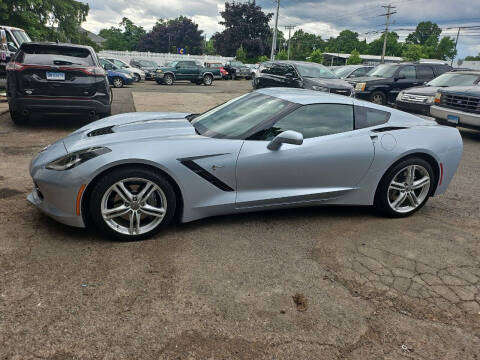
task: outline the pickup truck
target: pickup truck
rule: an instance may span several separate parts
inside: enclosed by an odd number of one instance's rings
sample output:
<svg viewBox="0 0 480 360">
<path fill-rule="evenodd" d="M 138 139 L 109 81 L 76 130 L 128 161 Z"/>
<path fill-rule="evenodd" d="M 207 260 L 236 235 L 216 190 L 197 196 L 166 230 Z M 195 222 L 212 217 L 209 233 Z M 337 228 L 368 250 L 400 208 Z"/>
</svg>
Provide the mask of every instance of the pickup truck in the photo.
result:
<svg viewBox="0 0 480 360">
<path fill-rule="evenodd" d="M 175 81 L 184 80 L 188 80 L 199 85 L 203 84 L 207 86 L 213 85 L 214 75 L 211 70 L 200 65 L 198 65 L 194 60 L 182 60 L 180 61 L 172 61 L 165 66 L 161 67 L 156 70 L 155 79 L 158 84 L 173 85 Z"/>
</svg>

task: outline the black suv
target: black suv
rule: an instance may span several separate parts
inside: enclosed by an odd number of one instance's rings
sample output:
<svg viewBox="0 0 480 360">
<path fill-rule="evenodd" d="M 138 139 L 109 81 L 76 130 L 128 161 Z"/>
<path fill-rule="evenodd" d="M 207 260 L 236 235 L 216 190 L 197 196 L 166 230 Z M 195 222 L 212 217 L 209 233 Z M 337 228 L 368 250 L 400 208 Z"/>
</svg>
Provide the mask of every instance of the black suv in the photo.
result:
<svg viewBox="0 0 480 360">
<path fill-rule="evenodd" d="M 387 64 L 379 65 L 375 68 L 365 77 L 356 78 L 348 81 L 355 86 L 356 97 L 382 105 L 389 103 L 394 103 L 399 93 L 408 88 L 421 85 L 444 73 L 452 70 L 451 66 L 441 63 L 402 63 L 400 64 Z"/>
<path fill-rule="evenodd" d="M 20 124 L 28 122 L 30 114 L 34 112 L 55 113 L 88 113 L 91 120 L 110 115 L 111 109 L 112 96 L 106 75 L 94 51 L 91 47 L 70 44 L 42 43 L 29 42 L 21 45 L 19 50 L 7 65 L 7 96 L 11 117 L 14 123 Z"/>
<path fill-rule="evenodd" d="M 326 67 L 320 64 L 310 62 L 292 61 L 274 61 L 272 62 L 266 62 L 261 64 L 252 80 L 252 86 L 255 88 L 278 87 L 287 87 L 308 89 L 338 94 L 348 96 L 354 96 L 353 86 L 341 79 Z"/>
</svg>

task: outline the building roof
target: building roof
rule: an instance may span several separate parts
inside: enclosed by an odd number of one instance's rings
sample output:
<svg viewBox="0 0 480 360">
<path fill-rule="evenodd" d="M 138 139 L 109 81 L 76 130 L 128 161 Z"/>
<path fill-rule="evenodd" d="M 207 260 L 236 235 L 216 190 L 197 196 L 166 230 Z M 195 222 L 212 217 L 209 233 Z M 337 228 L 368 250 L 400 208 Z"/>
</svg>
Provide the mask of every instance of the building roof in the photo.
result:
<svg viewBox="0 0 480 360">
<path fill-rule="evenodd" d="M 340 53 L 323 53 L 324 56 L 338 57 L 339 58 L 348 59 L 351 55 L 352 54 Z M 359 55 L 361 59 L 366 60 L 376 60 L 380 61 L 381 60 L 381 56 L 373 55 Z M 402 57 L 386 56 L 384 57 L 386 61 L 403 61 Z"/>
<path fill-rule="evenodd" d="M 79 27 L 79 31 L 82 33 L 86 33 L 88 38 L 94 42 L 98 45 L 101 45 L 104 41 L 105 43 L 106 39 L 85 29 L 81 27 Z"/>
</svg>

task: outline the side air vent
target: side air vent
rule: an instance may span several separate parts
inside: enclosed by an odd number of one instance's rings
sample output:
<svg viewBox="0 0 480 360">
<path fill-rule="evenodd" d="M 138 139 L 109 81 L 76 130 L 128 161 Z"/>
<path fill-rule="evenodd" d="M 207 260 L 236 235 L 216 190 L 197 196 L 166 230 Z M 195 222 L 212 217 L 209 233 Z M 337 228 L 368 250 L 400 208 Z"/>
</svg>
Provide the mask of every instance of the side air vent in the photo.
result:
<svg viewBox="0 0 480 360">
<path fill-rule="evenodd" d="M 384 128 L 379 128 L 371 131 L 379 133 L 383 132 L 399 130 L 408 129 L 405 127 L 382 127 Z"/>
<path fill-rule="evenodd" d="M 181 160 L 181 163 L 196 174 L 212 184 L 221 190 L 228 192 L 233 191 L 235 190 L 229 186 L 216 177 L 210 173 L 193 161 L 191 160 Z"/>
<path fill-rule="evenodd" d="M 108 126 L 110 127 L 106 127 L 94 130 L 88 133 L 87 136 L 90 137 L 98 136 L 103 135 L 110 134 L 114 133 L 113 128 L 113 126 Z"/>
</svg>

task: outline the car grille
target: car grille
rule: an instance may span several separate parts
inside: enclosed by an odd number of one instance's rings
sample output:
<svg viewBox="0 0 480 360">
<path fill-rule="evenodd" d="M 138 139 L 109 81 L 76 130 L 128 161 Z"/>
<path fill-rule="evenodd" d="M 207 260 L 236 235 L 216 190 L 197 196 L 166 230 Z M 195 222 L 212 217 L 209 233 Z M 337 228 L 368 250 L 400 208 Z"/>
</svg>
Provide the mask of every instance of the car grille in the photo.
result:
<svg viewBox="0 0 480 360">
<path fill-rule="evenodd" d="M 351 96 L 351 90 L 349 89 L 330 89 L 330 93 L 335 94 L 337 94 L 347 96 Z"/>
<path fill-rule="evenodd" d="M 456 109 L 467 112 L 480 113 L 480 97 L 473 97 L 469 96 L 452 94 L 444 93 L 441 98 L 441 104 L 446 107 Z"/>
<path fill-rule="evenodd" d="M 427 102 L 428 96 L 416 95 L 406 93 L 402 95 L 401 99 L 402 101 L 418 103 L 423 103 Z"/>
</svg>

